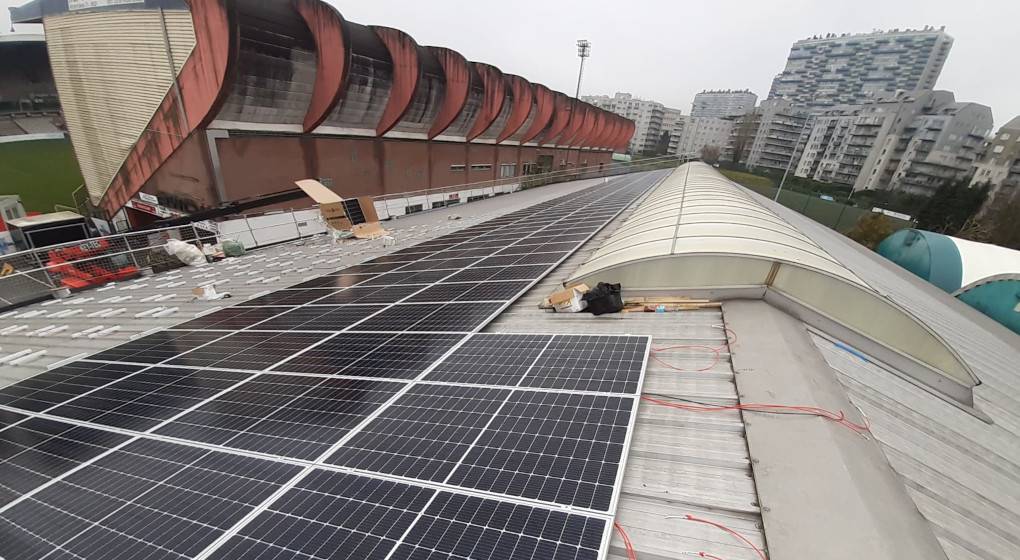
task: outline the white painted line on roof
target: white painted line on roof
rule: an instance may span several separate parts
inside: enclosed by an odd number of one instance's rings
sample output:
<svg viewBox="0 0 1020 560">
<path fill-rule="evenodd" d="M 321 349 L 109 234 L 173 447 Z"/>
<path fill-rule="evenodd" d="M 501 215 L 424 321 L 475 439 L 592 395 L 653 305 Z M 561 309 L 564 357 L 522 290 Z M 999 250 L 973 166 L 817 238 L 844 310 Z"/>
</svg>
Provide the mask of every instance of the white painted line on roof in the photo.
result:
<svg viewBox="0 0 1020 560">
<path fill-rule="evenodd" d="M 156 313 L 152 314 L 152 317 L 165 317 L 174 314 L 179 311 L 179 307 L 170 307 Z"/>
<path fill-rule="evenodd" d="M 113 326 L 87 335 L 89 339 L 97 338 L 108 335 L 121 330 L 121 328 L 118 324 L 118 326 Z"/>
<path fill-rule="evenodd" d="M 127 287 L 123 289 L 131 290 L 135 290 L 147 287 L 149 283 L 138 283 L 140 284 L 135 284 Z"/>
<path fill-rule="evenodd" d="M 146 297 L 139 300 L 139 302 L 143 303 L 147 303 L 152 302 L 164 296 L 162 295 L 164 294 L 155 294 Z"/>
<path fill-rule="evenodd" d="M 73 298 L 62 300 L 62 305 L 67 305 L 84 303 L 89 302 L 94 300 L 96 298 L 90 297 L 81 297 L 77 298 Z"/>
<path fill-rule="evenodd" d="M 43 337 L 47 337 L 65 331 L 69 329 L 69 325 L 61 325 L 47 331 L 38 335 L 38 336 Z"/>
<path fill-rule="evenodd" d="M 27 348 L 11 354 L 6 356 L 0 357 L 0 364 L 7 364 L 12 362 L 12 361 L 28 355 L 34 351 L 30 348 Z"/>
<path fill-rule="evenodd" d="M 72 356 L 52 363 L 46 366 L 46 370 L 48 371 L 78 360 L 88 355 L 88 352 L 82 352 Z"/>
<path fill-rule="evenodd" d="M 93 327 L 88 328 L 76 333 L 72 334 L 72 338 L 78 338 L 89 335 L 94 332 L 99 331 L 106 327 L 103 325 L 98 325 Z"/>
<path fill-rule="evenodd" d="M 140 318 L 149 316 L 154 314 L 167 308 L 163 306 L 158 306 L 140 312 L 133 315 L 136 318 Z"/>
<path fill-rule="evenodd" d="M 51 324 L 46 326 L 25 334 L 25 336 L 38 336 L 48 331 L 57 327 L 57 325 Z"/>
<path fill-rule="evenodd" d="M 30 318 L 47 315 L 45 310 L 33 310 L 26 312 L 22 313 L 19 318 Z"/>
<path fill-rule="evenodd" d="M 60 302 L 60 300 L 58 299 L 53 299 L 42 302 L 40 305 L 43 306 L 47 306 L 55 304 Z"/>
<path fill-rule="evenodd" d="M 9 361 L 8 364 L 11 365 L 21 365 L 35 360 L 47 354 L 49 352 L 45 350 L 39 350 L 31 353 Z"/>
<path fill-rule="evenodd" d="M 110 282 L 99 288 L 95 289 L 96 292 L 100 292 L 109 290 L 113 289 L 118 285 L 114 282 Z"/>
<path fill-rule="evenodd" d="M 175 297 L 176 297 L 176 294 L 167 294 L 165 295 L 160 295 L 152 300 L 155 302 L 161 302 L 166 301 Z"/>
<path fill-rule="evenodd" d="M 277 281 L 281 278 L 277 275 L 261 280 L 262 283 L 265 284 Z"/>
<path fill-rule="evenodd" d="M 91 313 L 86 316 L 90 318 L 101 317 L 105 317 L 105 314 L 114 309 L 108 307 Z"/>
</svg>

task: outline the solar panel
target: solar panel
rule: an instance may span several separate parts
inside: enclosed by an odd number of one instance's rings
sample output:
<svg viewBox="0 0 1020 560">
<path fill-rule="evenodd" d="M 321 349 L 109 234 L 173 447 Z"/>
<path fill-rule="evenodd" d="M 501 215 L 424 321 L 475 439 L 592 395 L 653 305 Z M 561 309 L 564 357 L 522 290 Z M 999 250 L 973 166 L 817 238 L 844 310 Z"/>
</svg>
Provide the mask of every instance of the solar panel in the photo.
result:
<svg viewBox="0 0 1020 560">
<path fill-rule="evenodd" d="M 515 391 L 447 482 L 454 485 L 601 511 L 610 511 L 616 478 L 620 469 L 635 397 L 618 397 L 584 394 Z"/>
<path fill-rule="evenodd" d="M 594 558 L 604 551 L 617 481 L 643 370 L 647 338 L 531 335 L 475 335 L 466 339 L 650 185 L 640 182 L 617 189 L 617 182 L 562 197 L 260 297 L 96 355 L 115 363 L 78 362 L 0 391 L 0 404 L 65 418 L 67 425 L 117 437 L 44 475 L 19 484 L 7 509 L 0 505 L 0 557 L 63 559 L 106 556 L 111 550 L 126 557 L 307 558 Z M 2 434 L 43 419 L 1 411 L 0 457 L 22 455 Z M 260 489 L 242 500 L 220 494 L 241 489 L 232 476 L 265 471 L 264 463 L 286 471 L 262 481 L 256 473 L 245 482 Z M 185 470 L 191 475 L 171 485 L 164 482 Z M 585 513 L 559 511 L 564 506 L 584 508 Z M 106 426 L 121 432 L 105 432 L 89 426 Z M 216 457 L 207 468 L 194 463 Z"/>
<path fill-rule="evenodd" d="M 385 305 L 357 305 L 312 305 L 300 307 L 248 328 L 252 331 L 298 330 L 303 331 L 340 331 L 384 309 Z"/>
<path fill-rule="evenodd" d="M 252 326 L 273 317 L 294 309 L 292 306 L 266 306 L 262 307 L 228 307 L 202 316 L 175 327 L 179 329 L 203 329 L 226 330 L 237 330 Z M 320 290 L 309 290 L 316 291 L 327 292 Z"/>
<path fill-rule="evenodd" d="M 0 515 L 0 557 L 29 560 L 40 558 L 189 558 L 195 556 L 297 474 L 299 467 L 278 462 L 234 455 L 187 446 L 143 439 L 129 443 L 15 504 Z M 123 437 L 106 433 L 103 437 Z"/>
<path fill-rule="evenodd" d="M 332 374 L 338 374 L 353 363 L 361 359 L 387 341 L 396 336 L 392 333 L 358 333 L 350 332 L 339 334 L 326 340 L 320 344 L 290 358 L 271 369 L 275 371 L 307 373 L 327 375 Z"/>
<path fill-rule="evenodd" d="M 338 372 L 346 376 L 381 377 L 404 379 L 412 379 L 422 372 L 462 339 L 462 335 L 435 333 L 404 333 L 396 336 L 355 362 Z"/>
<path fill-rule="evenodd" d="M 558 335 L 550 344 L 523 379 L 521 386 L 561 389 L 580 391 L 591 391 L 633 394 L 637 392 L 647 352 L 648 340 L 644 337 L 608 336 L 580 336 Z"/>
<path fill-rule="evenodd" d="M 20 423 L 0 430 L 0 507 L 5 505 L 59 476 L 128 440 L 129 436 L 81 426 L 39 418 L 29 418 Z M 6 552 L 11 556 L 5 556 L 3 549 L 5 538 L 0 538 L 0 557 L 18 558 L 11 549 Z M 5 537 L 5 532 L 0 529 L 0 537 Z"/>
<path fill-rule="evenodd" d="M 319 456 L 402 387 L 404 383 L 268 374 L 263 374 L 225 393 L 156 430 L 157 434 L 232 448 L 300 459 L 313 459 Z"/>
<path fill-rule="evenodd" d="M 249 377 L 252 373 L 233 371 L 197 370 L 182 368 L 154 367 L 79 397 L 48 412 L 53 415 L 136 431 L 145 431 L 207 399 Z"/>
<path fill-rule="evenodd" d="M 312 303 L 309 305 L 338 304 L 346 304 L 395 303 L 422 289 L 421 285 L 406 285 L 402 286 L 369 286 L 348 288 L 342 291 L 336 292 Z"/>
<path fill-rule="evenodd" d="M 295 290 L 279 290 L 262 296 L 238 303 L 237 306 L 246 307 L 258 307 L 270 305 L 277 305 L 292 306 L 299 305 L 311 302 L 327 296 L 334 292 L 318 289 L 297 289 Z"/>
<path fill-rule="evenodd" d="M 356 434 L 328 459 L 328 463 L 377 472 L 437 482 L 444 482 L 508 396 L 509 390 L 478 387 L 434 386 L 413 387 Z"/>
<path fill-rule="evenodd" d="M 27 411 L 40 412 L 101 386 L 141 370 L 146 366 L 126 364 L 79 361 L 54 368 L 36 376 L 6 387 L 0 390 L 0 404 L 11 406 Z"/>
<path fill-rule="evenodd" d="M 201 346 L 226 335 L 222 332 L 194 330 L 164 330 L 120 345 L 93 355 L 88 358 L 96 360 L 144 363 L 158 363 Z"/>
<path fill-rule="evenodd" d="M 440 491 L 397 548 L 392 558 L 414 560 L 422 559 L 437 560 L 508 558 L 527 560 L 597 560 L 608 524 L 608 520 L 506 502 Z"/>
<path fill-rule="evenodd" d="M 456 350 L 433 368 L 425 378 L 429 381 L 460 383 L 471 383 L 515 387 L 527 370 L 535 361 L 552 339 L 551 335 L 515 335 L 479 334 L 470 338 Z"/>
<path fill-rule="evenodd" d="M 236 369 L 263 370 L 328 337 L 327 333 L 288 332 L 274 333 L 264 333 L 245 331 L 231 334 L 208 345 L 170 359 L 167 364 L 197 367 L 214 367 Z"/>
<path fill-rule="evenodd" d="M 263 560 L 287 558 L 330 560 L 384 560 L 404 533 L 410 528 L 435 493 L 432 489 L 336 472 L 314 470 L 229 540 L 210 558 L 214 560 Z"/>
</svg>

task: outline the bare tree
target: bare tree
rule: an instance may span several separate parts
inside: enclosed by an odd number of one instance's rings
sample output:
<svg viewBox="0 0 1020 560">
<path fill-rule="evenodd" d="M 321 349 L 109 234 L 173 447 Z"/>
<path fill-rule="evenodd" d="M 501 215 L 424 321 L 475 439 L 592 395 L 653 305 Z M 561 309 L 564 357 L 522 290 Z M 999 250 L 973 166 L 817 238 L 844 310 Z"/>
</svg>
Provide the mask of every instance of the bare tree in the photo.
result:
<svg viewBox="0 0 1020 560">
<path fill-rule="evenodd" d="M 718 146 L 712 145 L 707 145 L 701 148 L 700 155 L 702 160 L 707 163 L 714 164 L 718 162 L 721 150 Z"/>
</svg>

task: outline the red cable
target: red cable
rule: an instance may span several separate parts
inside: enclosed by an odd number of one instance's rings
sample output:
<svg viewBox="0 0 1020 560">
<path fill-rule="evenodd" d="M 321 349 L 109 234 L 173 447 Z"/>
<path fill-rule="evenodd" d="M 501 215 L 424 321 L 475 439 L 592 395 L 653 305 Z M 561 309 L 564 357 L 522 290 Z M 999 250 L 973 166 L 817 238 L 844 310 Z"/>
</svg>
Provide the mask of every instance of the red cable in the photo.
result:
<svg viewBox="0 0 1020 560">
<path fill-rule="evenodd" d="M 716 366 L 720 360 L 720 354 L 721 348 L 719 348 L 703 345 L 674 345 L 661 348 L 651 348 L 651 358 L 664 366 L 677 371 L 686 372 L 698 372 L 710 370 Z M 711 364 L 706 367 L 698 369 L 686 369 L 675 366 L 665 361 L 657 356 L 658 353 L 668 350 L 682 348 L 688 349 L 695 348 L 706 349 L 713 353 L 713 360 Z"/>
<path fill-rule="evenodd" d="M 700 552 L 698 553 L 699 557 L 704 558 L 711 560 L 725 560 L 720 557 L 704 552 Z"/>
<path fill-rule="evenodd" d="M 660 405 L 692 412 L 715 412 L 733 410 L 789 412 L 795 412 L 814 415 L 836 422 L 858 433 L 864 433 L 869 431 L 869 426 L 854 423 L 846 419 L 842 409 L 837 413 L 817 407 L 755 403 L 745 403 L 734 405 L 722 405 L 714 406 L 680 403 L 665 401 L 642 395 L 643 400 Z"/>
<path fill-rule="evenodd" d="M 683 517 L 688 520 L 708 524 L 724 531 L 735 537 L 753 549 L 757 554 L 761 560 L 768 560 L 764 552 L 739 533 L 725 526 L 715 522 L 695 517 L 688 514 Z M 707 558 L 715 558 L 709 555 L 708 554 Z"/>
<path fill-rule="evenodd" d="M 628 535 L 621 525 L 618 522 L 614 521 L 614 527 L 620 535 L 624 543 L 626 548 L 627 554 L 629 560 L 637 560 L 636 552 L 630 539 Z"/>
</svg>

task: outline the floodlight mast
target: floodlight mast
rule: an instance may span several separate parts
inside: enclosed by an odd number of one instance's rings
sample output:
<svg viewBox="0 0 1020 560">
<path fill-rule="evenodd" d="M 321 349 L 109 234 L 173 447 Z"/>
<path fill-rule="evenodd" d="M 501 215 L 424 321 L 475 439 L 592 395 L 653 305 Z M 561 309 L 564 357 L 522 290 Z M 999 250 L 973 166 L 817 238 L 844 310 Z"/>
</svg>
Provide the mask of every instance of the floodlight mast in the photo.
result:
<svg viewBox="0 0 1020 560">
<path fill-rule="evenodd" d="M 584 39 L 582 39 L 577 41 L 577 48 L 578 56 L 580 59 L 580 63 L 575 99 L 579 99 L 581 85 L 585 60 L 590 54 L 591 45 L 589 41 Z"/>
</svg>

